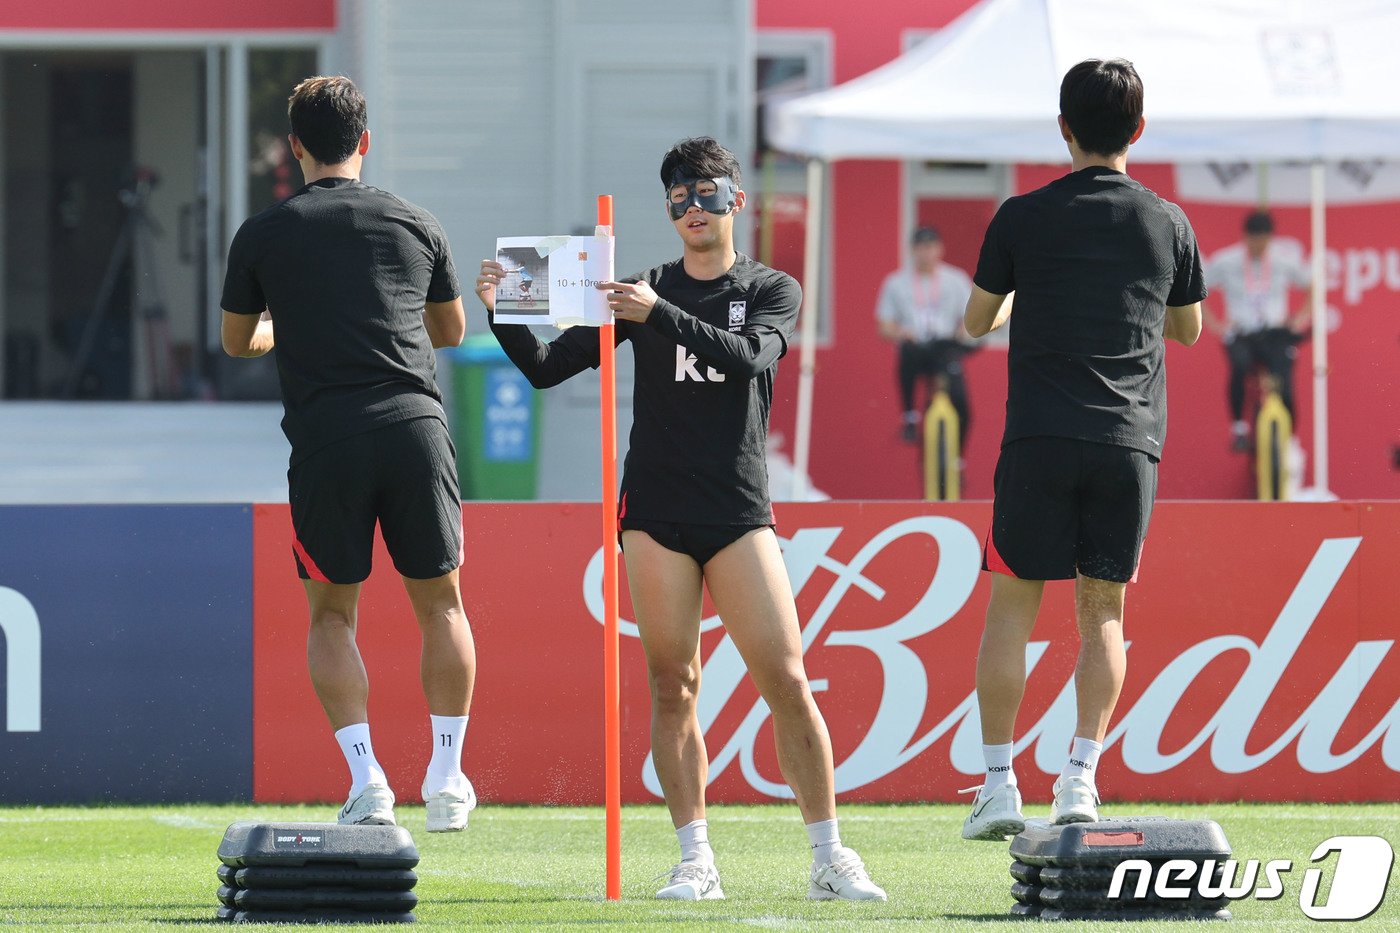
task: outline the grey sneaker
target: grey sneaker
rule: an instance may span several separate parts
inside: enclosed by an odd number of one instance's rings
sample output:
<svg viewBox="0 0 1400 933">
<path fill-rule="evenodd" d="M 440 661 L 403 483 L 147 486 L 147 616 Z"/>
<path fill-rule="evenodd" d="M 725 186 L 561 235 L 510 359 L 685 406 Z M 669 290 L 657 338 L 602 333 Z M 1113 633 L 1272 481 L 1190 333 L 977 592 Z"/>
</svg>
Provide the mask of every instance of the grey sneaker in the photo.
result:
<svg viewBox="0 0 1400 933">
<path fill-rule="evenodd" d="M 426 805 L 426 830 L 431 833 L 444 832 L 456 832 L 464 830 L 468 826 L 469 813 L 477 806 L 477 798 L 471 782 L 463 775 L 443 789 L 430 793 L 426 781 L 422 788 L 422 798 Z"/>
<path fill-rule="evenodd" d="M 380 784 L 369 784 L 357 795 L 350 798 L 341 809 L 337 818 L 337 823 L 343 825 L 396 825 L 393 809 L 396 797 L 388 786 Z"/>
<path fill-rule="evenodd" d="M 977 793 L 971 814 L 965 820 L 961 834 L 963 839 L 1002 841 L 1007 836 L 1014 836 L 1025 830 L 1025 819 L 1021 811 L 1022 799 L 1017 786 L 1010 784 L 1001 784 L 989 795 L 983 796 L 981 786 L 963 789 L 959 793 Z"/>
<path fill-rule="evenodd" d="M 809 900 L 887 901 L 886 892 L 872 881 L 862 861 L 856 852 L 849 848 L 843 847 L 838 849 L 832 862 L 824 865 L 812 865 L 808 895 Z"/>
<path fill-rule="evenodd" d="M 668 876 L 668 881 L 656 894 L 657 899 L 694 900 L 725 899 L 716 867 L 712 862 L 684 861 L 674 866 Z"/>
<path fill-rule="evenodd" d="M 1097 822 L 1099 818 L 1097 807 L 1100 801 L 1094 785 L 1083 777 L 1061 778 L 1056 779 L 1053 787 L 1054 797 L 1050 814 L 1051 823 L 1057 825 L 1081 822 Z"/>
</svg>

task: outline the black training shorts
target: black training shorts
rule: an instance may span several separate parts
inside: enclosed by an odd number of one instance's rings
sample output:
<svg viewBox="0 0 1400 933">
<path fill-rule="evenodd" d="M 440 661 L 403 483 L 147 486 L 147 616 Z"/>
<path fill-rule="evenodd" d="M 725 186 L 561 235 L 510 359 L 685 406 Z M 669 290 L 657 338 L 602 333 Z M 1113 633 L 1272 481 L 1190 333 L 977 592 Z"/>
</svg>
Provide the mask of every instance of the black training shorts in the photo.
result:
<svg viewBox="0 0 1400 933">
<path fill-rule="evenodd" d="M 1134 578 L 1156 493 L 1158 461 L 1147 453 L 1127 447 L 1056 437 L 1029 437 L 1004 445 L 996 467 L 993 523 L 984 549 L 983 568 L 1030 580 L 1072 579 L 1078 574 L 1106 581 L 1129 582 Z"/>
<path fill-rule="evenodd" d="M 369 577 L 376 520 L 398 573 L 410 579 L 428 579 L 441 576 L 459 567 L 462 561 L 461 507 L 454 448 L 445 426 L 438 418 L 426 417 L 397 422 L 329 444 L 292 466 L 288 474 L 294 535 L 294 554 L 300 578 L 342 584 L 358 583 Z"/>
<path fill-rule="evenodd" d="M 702 568 L 722 550 L 756 529 L 771 527 L 773 525 L 733 524 L 715 525 L 654 521 L 623 517 L 619 522 L 619 531 L 634 530 L 644 532 L 656 542 L 669 550 L 689 556 Z"/>
</svg>

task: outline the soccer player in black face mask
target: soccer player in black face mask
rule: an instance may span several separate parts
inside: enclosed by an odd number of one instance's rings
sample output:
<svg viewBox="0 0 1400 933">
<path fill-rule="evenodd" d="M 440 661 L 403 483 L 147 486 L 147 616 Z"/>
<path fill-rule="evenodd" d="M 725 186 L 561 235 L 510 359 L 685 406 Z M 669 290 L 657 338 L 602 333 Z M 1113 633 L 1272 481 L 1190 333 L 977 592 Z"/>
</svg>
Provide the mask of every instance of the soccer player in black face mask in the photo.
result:
<svg viewBox="0 0 1400 933">
<path fill-rule="evenodd" d="M 657 897 L 688 900 L 723 898 L 707 833 L 704 796 L 708 759 L 696 709 L 701 670 L 699 639 L 703 587 L 707 586 L 720 616 L 772 715 L 779 762 L 806 824 L 813 852 L 809 899 L 885 900 L 855 852 L 841 845 L 836 827 L 831 742 L 806 678 L 798 617 L 776 536 L 767 485 L 765 443 L 777 360 L 786 352 L 800 306 L 800 286 L 791 278 L 734 251 L 733 218 L 745 205 L 737 159 L 711 138 L 684 139 L 666 154 L 660 170 L 669 215 L 683 244 L 683 257 L 621 282 L 602 282 L 616 321 L 616 340 L 631 342 L 635 357 L 634 420 L 621 488 L 619 524 L 635 613 L 647 659 L 653 711 L 651 735 L 655 765 L 681 846 L 681 858 Z M 599 363 L 598 335 L 590 328 L 575 328 L 545 345 L 525 327 L 493 324 L 492 329 L 512 360 L 537 388 L 549 387 Z M 504 269 L 484 260 L 475 290 L 489 311 Z"/>
</svg>

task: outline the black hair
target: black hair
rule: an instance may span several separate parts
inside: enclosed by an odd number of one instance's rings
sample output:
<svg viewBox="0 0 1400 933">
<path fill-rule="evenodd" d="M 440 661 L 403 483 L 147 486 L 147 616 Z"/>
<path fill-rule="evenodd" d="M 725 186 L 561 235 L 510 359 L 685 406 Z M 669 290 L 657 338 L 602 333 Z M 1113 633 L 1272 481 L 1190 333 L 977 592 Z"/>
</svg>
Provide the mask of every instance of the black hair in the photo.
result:
<svg viewBox="0 0 1400 933">
<path fill-rule="evenodd" d="M 936 227 L 929 225 L 925 225 L 917 228 L 912 232 L 910 240 L 911 244 L 916 244 L 928 242 L 941 242 L 941 235 L 939 231 Z"/>
<path fill-rule="evenodd" d="M 1104 156 L 1115 155 L 1127 149 L 1143 115 L 1143 84 L 1132 63 L 1122 59 L 1105 60 L 1089 59 L 1076 64 L 1064 76 L 1060 90 L 1060 111 L 1080 149 L 1089 154 Z"/>
<path fill-rule="evenodd" d="M 319 164 L 334 165 L 347 161 L 357 149 L 360 138 L 367 126 L 367 106 L 364 96 L 350 79 L 342 76 L 316 76 L 305 79 L 296 86 L 288 100 L 288 117 L 292 133 Z"/>
<path fill-rule="evenodd" d="M 710 136 L 685 138 L 672 146 L 663 158 L 660 169 L 660 176 L 663 186 L 669 187 L 674 173 L 679 167 L 688 177 L 701 178 L 716 178 L 728 176 L 736 188 L 741 186 L 741 167 L 735 155 Z"/>
<path fill-rule="evenodd" d="M 1257 210 L 1247 214 L 1243 224 L 1243 229 L 1246 234 L 1271 234 L 1275 231 L 1272 217 L 1267 211 Z"/>
</svg>

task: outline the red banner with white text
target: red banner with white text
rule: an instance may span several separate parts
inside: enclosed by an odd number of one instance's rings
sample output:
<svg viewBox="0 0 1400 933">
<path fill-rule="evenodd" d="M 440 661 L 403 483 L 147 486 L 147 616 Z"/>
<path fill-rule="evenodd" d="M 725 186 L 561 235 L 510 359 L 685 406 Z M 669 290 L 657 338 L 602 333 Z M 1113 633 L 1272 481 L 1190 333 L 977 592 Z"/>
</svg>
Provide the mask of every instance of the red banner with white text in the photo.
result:
<svg viewBox="0 0 1400 933">
<path fill-rule="evenodd" d="M 1107 800 L 1351 801 L 1400 799 L 1400 524 L 1400 502 L 1289 504 L 1166 502 L 1155 511 L 1138 582 L 1128 588 L 1128 674 L 1098 774 Z M 979 551 L 991 515 L 988 503 L 938 504 L 885 502 L 778 505 L 778 528 L 802 623 L 807 669 L 832 735 L 841 799 L 878 801 L 951 800 L 982 773 L 973 669 L 989 590 Z M 465 506 L 464 592 L 480 663 L 464 763 L 484 801 L 598 804 L 603 794 L 601 567 L 596 504 L 474 503 Z M 259 802 L 335 801 L 347 786 L 344 765 L 305 671 L 306 606 L 292 560 L 287 506 L 258 506 L 254 532 L 254 795 Z M 420 639 L 401 586 L 380 543 L 359 611 L 359 642 L 371 680 L 370 717 L 376 751 L 401 799 L 412 800 L 430 752 L 427 712 L 418 682 Z M 699 714 L 710 754 L 711 801 L 762 801 L 791 797 L 779 774 L 767 712 L 707 600 L 701 638 L 704 665 Z M 1072 582 L 1049 584 L 1028 653 L 1027 689 L 1017 728 L 1017 773 L 1027 800 L 1042 802 L 1065 759 L 1075 721 L 1072 676 L 1076 653 Z M 660 798 L 648 755 L 649 704 L 645 666 L 624 584 L 622 607 L 623 798 L 633 802 Z"/>
</svg>

